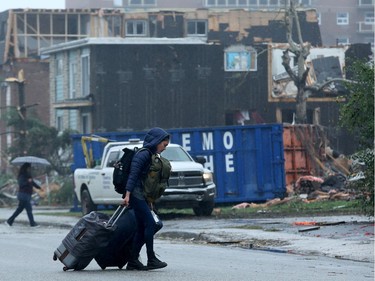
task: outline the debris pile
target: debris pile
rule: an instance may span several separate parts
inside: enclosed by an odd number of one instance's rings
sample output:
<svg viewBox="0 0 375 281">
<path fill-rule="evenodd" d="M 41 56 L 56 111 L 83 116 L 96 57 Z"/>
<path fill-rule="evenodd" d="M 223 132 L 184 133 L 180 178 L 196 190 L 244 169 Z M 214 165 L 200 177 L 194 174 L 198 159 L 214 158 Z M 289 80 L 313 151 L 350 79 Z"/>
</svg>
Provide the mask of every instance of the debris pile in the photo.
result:
<svg viewBox="0 0 375 281">
<path fill-rule="evenodd" d="M 44 175 L 43 177 L 39 177 L 35 178 L 38 182 L 42 188 L 41 190 L 34 188 L 34 192 L 32 196 L 32 203 L 36 205 L 43 201 L 47 201 L 56 193 L 61 189 L 61 185 L 55 182 L 47 183 Z M 10 206 L 16 202 L 17 202 L 17 198 L 18 186 L 16 179 L 10 179 L 4 184 L 0 188 L 0 207 L 6 206 Z"/>
<path fill-rule="evenodd" d="M 357 159 L 348 158 L 343 155 L 339 155 L 327 146 L 325 153 L 327 159 L 324 163 L 320 161 L 319 165 L 322 169 L 324 176 L 315 176 L 309 175 L 301 176 L 293 183 L 286 186 L 286 198 L 276 198 L 260 204 L 254 203 L 241 203 L 232 207 L 232 209 L 255 208 L 264 208 L 286 203 L 292 201 L 301 201 L 307 203 L 325 200 L 352 200 L 358 198 L 358 189 L 355 187 L 359 180 L 364 179 L 364 163 Z M 314 159 L 318 162 L 317 158 Z"/>
</svg>

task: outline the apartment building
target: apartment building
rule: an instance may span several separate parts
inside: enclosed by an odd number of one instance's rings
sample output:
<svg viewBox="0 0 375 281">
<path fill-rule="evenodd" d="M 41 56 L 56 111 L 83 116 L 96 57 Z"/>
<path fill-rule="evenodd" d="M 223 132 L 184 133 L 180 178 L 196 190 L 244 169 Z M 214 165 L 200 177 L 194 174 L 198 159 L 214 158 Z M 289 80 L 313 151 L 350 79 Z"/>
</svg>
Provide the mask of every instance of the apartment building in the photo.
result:
<svg viewBox="0 0 375 281">
<path fill-rule="evenodd" d="M 14 78 L 22 69 L 25 80 L 25 105 L 39 104 L 30 110 L 46 123 L 60 130 L 68 128 L 88 133 L 97 131 L 143 129 L 159 123 L 166 127 L 184 127 L 234 125 L 240 122 L 250 122 L 248 116 L 257 115 L 262 117 L 250 119 L 268 122 L 291 122 L 295 104 L 292 99 L 285 100 L 272 96 L 272 75 L 281 78 L 279 70 L 274 74 L 269 66 L 272 44 L 286 43 L 286 32 L 283 24 L 284 14 L 280 9 L 250 10 L 246 8 L 207 9 L 200 0 L 192 2 L 203 4 L 199 9 L 188 7 L 177 9 L 154 7 L 150 9 L 141 7 L 153 1 L 138 1 L 138 6 L 133 9 L 118 7 L 119 1 L 115 1 L 112 8 L 95 9 L 95 7 L 58 9 L 16 9 L 0 13 L 0 75 L 4 78 Z M 127 119 L 130 113 L 124 113 L 121 125 L 111 122 L 120 115 L 108 118 L 114 111 L 109 104 L 103 107 L 106 95 L 111 95 L 111 101 L 120 98 L 118 109 L 125 108 L 129 97 L 138 103 L 136 97 L 143 97 L 150 102 L 144 118 L 137 120 Z M 305 40 L 318 47 L 323 45 L 315 9 L 304 9 L 299 12 L 301 27 Z M 308 121 L 312 122 L 315 109 L 320 107 L 324 121 L 328 127 L 336 128 L 338 103 L 324 97 L 308 105 Z M 18 106 L 17 91 L 17 82 L 8 82 L 1 85 L 0 107 Z M 183 104 L 187 107 L 172 107 L 173 111 L 168 115 L 166 109 L 159 115 L 155 113 L 154 106 L 163 99 L 163 88 L 177 104 Z M 0 151 L 4 150 L 16 135 L 0 121 Z M 113 59 L 113 54 L 119 54 L 114 62 L 118 70 L 107 63 Z M 140 51 L 149 58 L 138 60 Z M 163 80 L 158 80 L 160 67 L 163 72 Z M 210 5 L 216 5 L 216 1 L 208 1 Z M 188 120 L 183 116 L 195 116 Z M 154 116 L 165 116 L 158 120 Z M 193 115 L 189 108 L 196 110 Z M 89 5 L 95 1 L 87 1 Z M 137 49 L 134 42 L 138 42 Z"/>
<path fill-rule="evenodd" d="M 346 45 L 358 43 L 370 43 L 374 48 L 374 0 L 296 0 L 297 6 L 303 8 L 313 8 L 317 10 L 323 45 L 325 46 Z M 285 9 L 285 4 L 286 0 L 180 0 L 178 1 L 172 0 L 84 0 L 80 1 L 72 0 L 66 0 L 66 8 L 123 8 L 127 10 L 138 10 L 182 8 L 229 9 L 236 8 L 254 10 L 278 10 Z"/>
</svg>

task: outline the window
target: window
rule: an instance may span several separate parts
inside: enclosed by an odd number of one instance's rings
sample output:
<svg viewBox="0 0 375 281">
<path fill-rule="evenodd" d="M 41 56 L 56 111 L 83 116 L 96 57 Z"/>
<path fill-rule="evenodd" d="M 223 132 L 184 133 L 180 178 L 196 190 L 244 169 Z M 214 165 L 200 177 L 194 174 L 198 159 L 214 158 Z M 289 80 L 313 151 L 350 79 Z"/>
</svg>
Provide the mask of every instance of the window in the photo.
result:
<svg viewBox="0 0 375 281">
<path fill-rule="evenodd" d="M 130 20 L 126 22 L 126 35 L 129 36 L 146 36 L 147 32 L 146 26 L 147 28 L 147 22 L 144 20 Z"/>
<path fill-rule="evenodd" d="M 321 25 L 321 13 L 317 13 L 317 20 L 319 25 Z"/>
<path fill-rule="evenodd" d="M 299 3 L 304 6 L 311 6 L 311 0 L 299 0 Z"/>
<path fill-rule="evenodd" d="M 70 62 L 69 67 L 69 98 L 75 98 L 76 96 L 76 80 L 75 80 L 77 76 L 77 66 L 75 62 Z"/>
<path fill-rule="evenodd" d="M 84 113 L 86 114 L 82 114 L 81 118 L 81 122 L 82 132 L 83 134 L 87 134 L 91 133 L 90 117 L 88 113 Z"/>
<path fill-rule="evenodd" d="M 343 13 L 337 13 L 337 25 L 348 25 L 349 23 L 349 13 L 345 12 L 341 12 Z"/>
<path fill-rule="evenodd" d="M 205 4 L 203 4 L 207 7 L 213 6 L 220 7 L 237 7 L 262 6 L 279 7 L 284 5 L 285 4 L 285 0 L 205 0 Z M 299 0 L 299 3 L 305 5 L 310 5 L 311 7 L 311 0 Z"/>
<path fill-rule="evenodd" d="M 206 36 L 207 34 L 207 22 L 203 20 L 193 20 L 187 22 L 187 35 L 190 36 Z"/>
<path fill-rule="evenodd" d="M 62 101 L 64 98 L 63 74 L 63 62 L 62 55 L 61 57 L 60 55 L 56 57 L 55 62 L 55 101 Z"/>
<path fill-rule="evenodd" d="M 368 24 L 374 24 L 374 12 L 365 12 L 365 23 Z"/>
<path fill-rule="evenodd" d="M 58 76 L 62 75 L 63 67 L 63 62 L 62 58 L 57 58 L 56 61 L 55 67 L 56 66 L 55 72 L 56 76 Z"/>
<path fill-rule="evenodd" d="M 89 73 L 89 56 L 87 55 L 85 55 L 81 57 L 81 67 L 82 71 L 81 75 L 82 83 L 82 95 L 83 97 L 88 95 L 90 94 L 89 83 L 90 76 Z"/>
<path fill-rule="evenodd" d="M 340 37 L 336 39 L 337 45 L 348 45 L 349 43 L 349 38 L 347 37 Z"/>
<path fill-rule="evenodd" d="M 286 0 L 205 0 L 204 5 L 204 6 L 209 7 L 247 7 L 256 6 L 254 7 L 262 6 L 277 7 L 284 6 Z M 307 6 L 311 6 L 311 0 L 299 0 L 296 2 L 305 7 Z"/>
<path fill-rule="evenodd" d="M 359 0 L 359 4 L 360 6 L 369 5 L 374 5 L 374 0 Z"/>
<path fill-rule="evenodd" d="M 257 71 L 257 54 L 255 50 L 251 47 L 247 47 L 240 45 L 238 46 L 231 46 L 225 50 L 225 62 L 224 60 L 225 67 L 225 71 Z"/>
<path fill-rule="evenodd" d="M 157 0 L 129 0 L 129 6 L 156 6 L 157 4 Z"/>
<path fill-rule="evenodd" d="M 56 128 L 58 132 L 62 132 L 64 130 L 63 123 L 63 114 L 62 110 L 56 110 L 56 122 L 55 120 L 56 124 Z"/>
</svg>

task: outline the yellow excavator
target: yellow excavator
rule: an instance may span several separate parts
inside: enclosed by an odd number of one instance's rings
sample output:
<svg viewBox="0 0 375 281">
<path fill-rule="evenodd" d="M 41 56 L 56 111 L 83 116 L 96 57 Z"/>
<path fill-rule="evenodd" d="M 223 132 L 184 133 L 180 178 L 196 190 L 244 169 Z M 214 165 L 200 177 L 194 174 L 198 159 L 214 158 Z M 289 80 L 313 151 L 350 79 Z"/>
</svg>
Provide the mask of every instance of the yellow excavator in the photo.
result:
<svg viewBox="0 0 375 281">
<path fill-rule="evenodd" d="M 82 136 L 81 139 L 81 143 L 84 156 L 87 168 L 92 168 L 96 165 L 95 160 L 93 157 L 93 151 L 91 143 L 95 141 L 97 142 L 101 142 L 106 144 L 109 142 L 114 141 L 103 137 L 102 137 L 94 135 L 90 136 Z M 88 143 L 90 143 L 90 144 L 88 148 Z"/>
</svg>

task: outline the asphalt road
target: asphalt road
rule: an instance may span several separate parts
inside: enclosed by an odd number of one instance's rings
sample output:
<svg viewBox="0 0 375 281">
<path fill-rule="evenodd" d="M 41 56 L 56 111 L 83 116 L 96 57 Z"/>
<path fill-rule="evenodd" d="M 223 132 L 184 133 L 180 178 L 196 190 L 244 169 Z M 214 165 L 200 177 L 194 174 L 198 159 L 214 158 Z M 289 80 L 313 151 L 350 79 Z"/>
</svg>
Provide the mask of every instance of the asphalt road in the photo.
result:
<svg viewBox="0 0 375 281">
<path fill-rule="evenodd" d="M 209 218 L 200 218 L 178 219 L 164 220 L 164 226 L 157 236 L 160 239 L 195 244 L 204 244 L 226 246 L 232 246 L 245 249 L 305 255 L 322 256 L 370 263 L 373 267 L 374 259 L 374 223 L 373 218 L 358 216 L 312 217 L 277 218 L 271 219 L 217 219 L 213 216 Z M 49 209 L 37 207 L 34 211 L 36 221 L 43 226 L 56 226 L 70 228 L 77 222 L 78 217 L 65 217 L 44 215 Z M 14 208 L 0 208 L 0 222 L 5 221 L 13 212 Z M 26 225 L 28 220 L 24 211 L 17 219 L 15 224 Z M 317 223 L 303 226 L 299 223 Z M 49 211 L 55 212 L 59 210 L 53 208 Z M 61 212 L 67 212 L 63 208 Z"/>
<path fill-rule="evenodd" d="M 0 228 L 0 247 L 1 251 L 0 260 L 0 281 L 43 281 L 47 280 L 62 281 L 104 281 L 126 280 L 133 281 L 155 280 L 172 281 L 195 281 L 199 280 L 216 281 L 276 280 L 294 281 L 333 280 L 340 281 L 355 280 L 372 281 L 374 276 L 374 269 L 371 263 L 329 258 L 316 255 L 287 254 L 278 252 L 260 251 L 229 246 L 224 247 L 210 244 L 194 244 L 171 240 L 155 240 L 155 251 L 159 254 L 161 259 L 168 263 L 167 268 L 146 272 L 131 272 L 114 268 L 103 270 L 93 260 L 85 270 L 79 271 L 62 271 L 62 262 L 52 260 L 53 252 L 65 236 L 68 229 L 44 224 L 38 228 L 32 228 L 24 224 L 17 224 L 10 228 L 1 223 Z M 145 262 L 145 253 L 141 252 L 142 258 Z"/>
</svg>

